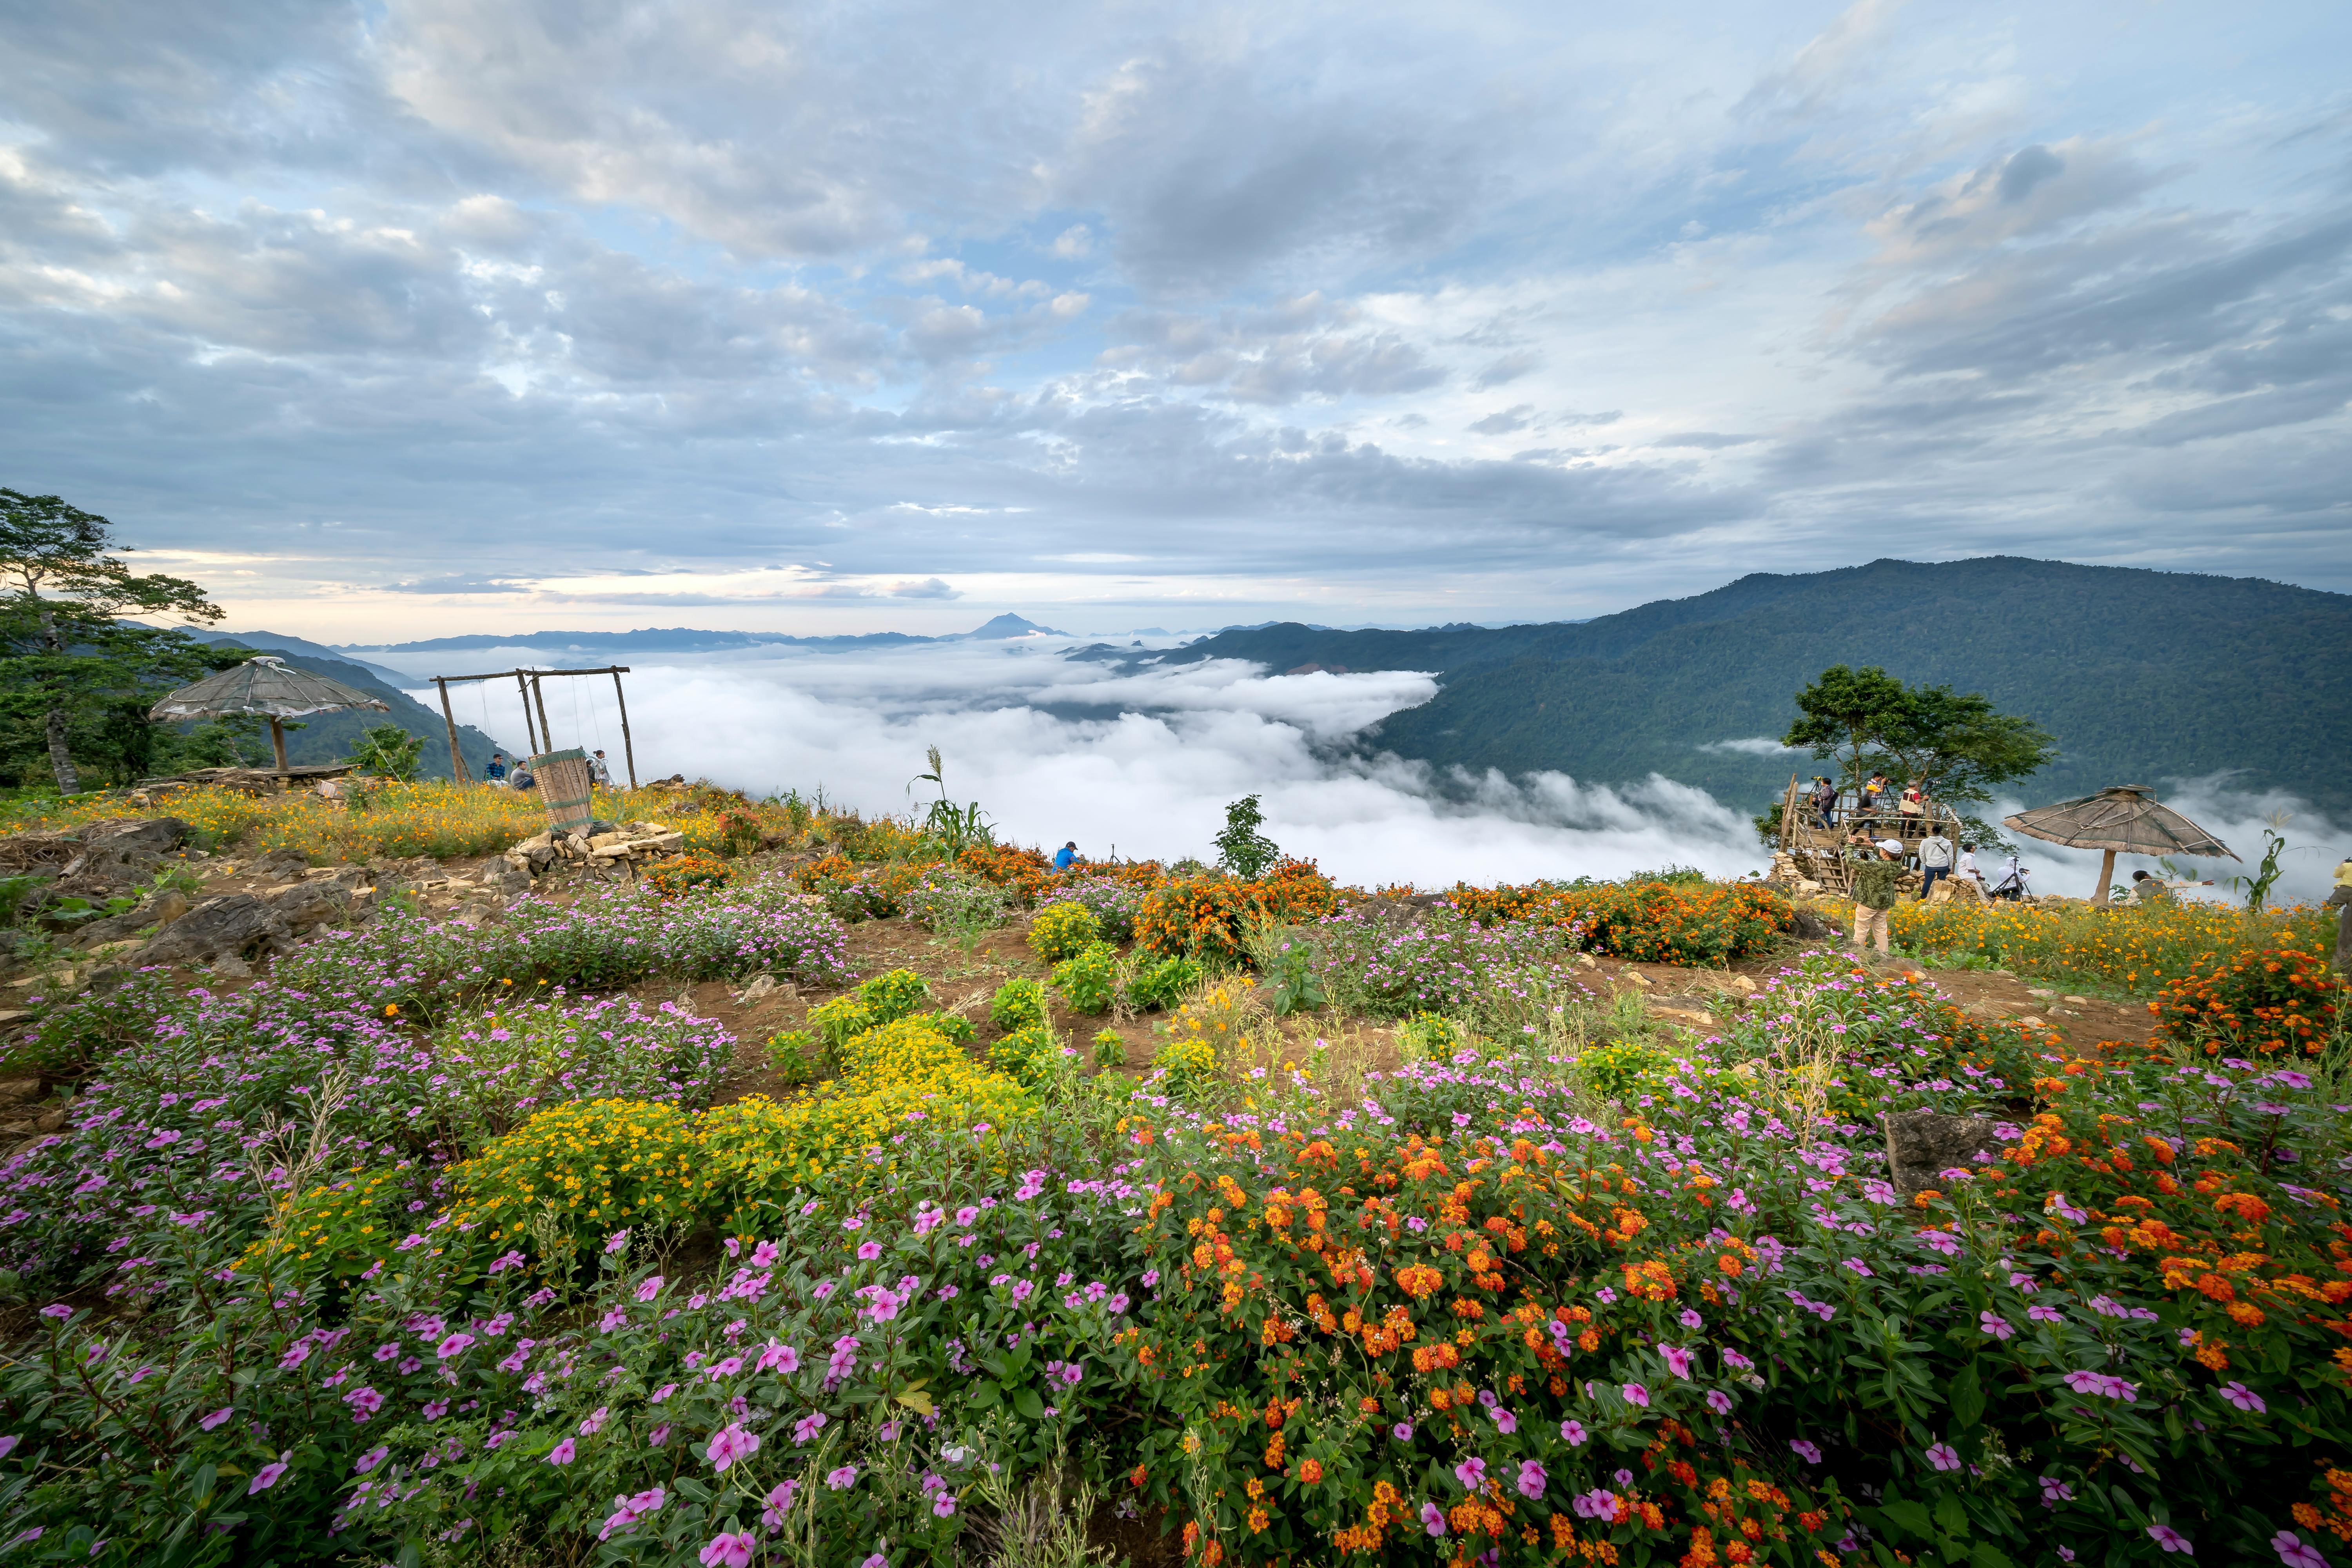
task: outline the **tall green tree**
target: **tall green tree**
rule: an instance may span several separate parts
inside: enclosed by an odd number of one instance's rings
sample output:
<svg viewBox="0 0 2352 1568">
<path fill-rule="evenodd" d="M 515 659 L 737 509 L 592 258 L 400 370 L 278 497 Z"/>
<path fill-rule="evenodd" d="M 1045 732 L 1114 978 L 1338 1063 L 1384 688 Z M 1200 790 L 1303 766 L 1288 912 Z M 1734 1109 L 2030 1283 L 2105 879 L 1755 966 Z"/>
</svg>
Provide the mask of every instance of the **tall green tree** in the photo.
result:
<svg viewBox="0 0 2352 1568">
<path fill-rule="evenodd" d="M 1925 793 L 1951 805 L 1989 803 L 1992 785 L 2031 775 L 2057 756 L 2056 742 L 2033 720 L 2000 713 L 1982 693 L 1956 693 L 1948 685 L 1911 686 L 1877 667 L 1832 666 L 1796 695 L 1800 716 L 1783 739 L 1785 746 L 1810 748 L 1816 757 L 1839 760 L 1849 789 L 1857 789 L 1869 772 L 1883 769 L 1899 781 L 1919 781 Z M 1975 837 L 1989 844 L 2001 842 L 1990 824 L 1963 812 L 1962 824 Z"/>
<path fill-rule="evenodd" d="M 83 786 L 73 755 L 78 736 L 134 769 L 152 759 L 159 741 L 143 710 L 161 691 L 243 657 L 224 658 L 173 628 L 122 624 L 127 616 L 159 616 L 197 625 L 216 622 L 225 615 L 194 582 L 158 574 L 137 574 L 119 558 L 130 549 L 112 542 L 110 521 L 51 496 L 35 496 L 0 486 L 0 700 L 12 730 L 37 728 L 60 793 L 74 795 Z"/>
<path fill-rule="evenodd" d="M 1877 666 L 1855 669 L 1840 664 L 1830 668 L 1795 695 L 1800 716 L 1781 740 L 1784 747 L 1810 749 L 1817 758 L 1839 760 L 1843 769 L 1845 788 L 1858 790 L 1871 770 L 1879 765 L 1884 735 L 1910 719 L 1914 705 L 1910 688 Z"/>
</svg>

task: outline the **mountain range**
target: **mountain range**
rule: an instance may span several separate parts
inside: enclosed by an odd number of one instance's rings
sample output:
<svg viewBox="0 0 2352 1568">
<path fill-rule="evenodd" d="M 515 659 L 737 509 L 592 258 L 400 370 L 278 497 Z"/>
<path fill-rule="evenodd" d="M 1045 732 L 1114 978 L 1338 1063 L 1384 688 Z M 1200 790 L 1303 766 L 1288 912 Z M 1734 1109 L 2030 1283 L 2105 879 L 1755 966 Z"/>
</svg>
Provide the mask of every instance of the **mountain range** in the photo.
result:
<svg viewBox="0 0 2352 1568">
<path fill-rule="evenodd" d="M 1931 563 L 1885 559 L 1853 568 L 1803 574 L 1753 574 L 1710 592 L 1582 621 L 1490 627 L 1459 625 L 1417 631 L 1332 631 L 1289 624 L 1222 633 L 1159 657 L 1162 662 L 1247 658 L 1279 672 L 1416 669 L 1437 673 L 1442 685 L 1432 701 L 1389 716 L 1367 740 L 1406 757 L 1476 771 L 1559 770 L 1586 783 L 1622 783 L 1662 773 L 1753 811 L 1777 799 L 1791 773 L 1817 771 L 1812 758 L 1771 745 L 1796 717 L 1792 695 L 1828 665 L 1879 666 L 1906 679 L 1986 693 L 2001 710 L 2034 719 L 2057 739 L 2057 760 L 2016 788 L 2033 804 L 2126 783 L 2152 785 L 2224 773 L 2237 789 L 2288 792 L 2344 821 L 2352 802 L 2352 596 L 2249 579 L 1998 557 Z"/>
</svg>

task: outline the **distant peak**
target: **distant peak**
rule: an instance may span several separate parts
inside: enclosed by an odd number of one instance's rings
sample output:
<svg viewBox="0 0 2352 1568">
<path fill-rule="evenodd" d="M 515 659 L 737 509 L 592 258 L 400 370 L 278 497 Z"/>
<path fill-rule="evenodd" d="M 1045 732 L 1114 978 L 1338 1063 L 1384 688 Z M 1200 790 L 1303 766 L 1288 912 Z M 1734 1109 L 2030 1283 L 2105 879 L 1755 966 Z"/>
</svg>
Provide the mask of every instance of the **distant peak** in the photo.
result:
<svg viewBox="0 0 2352 1568">
<path fill-rule="evenodd" d="M 1032 622 L 1018 615 L 1007 612 L 997 616 L 971 632 L 961 635 L 964 640 L 997 640 L 1036 636 L 1066 636 L 1070 635 Z"/>
</svg>

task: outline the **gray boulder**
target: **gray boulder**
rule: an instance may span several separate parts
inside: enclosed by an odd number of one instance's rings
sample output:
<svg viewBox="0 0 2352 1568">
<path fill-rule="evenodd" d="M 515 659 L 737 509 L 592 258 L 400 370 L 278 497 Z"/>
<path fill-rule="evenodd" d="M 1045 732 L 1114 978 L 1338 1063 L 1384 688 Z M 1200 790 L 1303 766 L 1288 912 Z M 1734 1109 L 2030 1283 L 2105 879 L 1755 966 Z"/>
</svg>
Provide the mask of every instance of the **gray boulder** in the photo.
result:
<svg viewBox="0 0 2352 1568">
<path fill-rule="evenodd" d="M 1997 1155 L 2000 1147 L 1997 1122 L 1990 1118 L 1946 1114 L 1924 1109 L 1884 1115 L 1879 1120 L 1886 1139 L 1891 1179 L 1906 1196 L 1922 1190 L 1943 1185 L 1940 1173 L 1950 1168 L 1974 1168 L 1979 1153 Z"/>
<path fill-rule="evenodd" d="M 199 902 L 131 956 L 131 967 L 163 964 L 190 965 L 215 963 L 226 959 L 244 961 L 264 952 L 289 952 L 293 944 L 291 930 L 276 907 L 249 893 L 230 893 Z"/>
</svg>

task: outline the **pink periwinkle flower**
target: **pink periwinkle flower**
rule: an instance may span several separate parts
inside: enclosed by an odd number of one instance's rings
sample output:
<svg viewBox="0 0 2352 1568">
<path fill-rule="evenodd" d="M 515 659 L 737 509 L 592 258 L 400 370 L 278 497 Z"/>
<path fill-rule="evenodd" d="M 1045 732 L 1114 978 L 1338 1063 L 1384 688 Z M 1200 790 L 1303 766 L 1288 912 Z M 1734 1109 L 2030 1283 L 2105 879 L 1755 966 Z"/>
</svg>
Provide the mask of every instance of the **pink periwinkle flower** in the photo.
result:
<svg viewBox="0 0 2352 1568">
<path fill-rule="evenodd" d="M 560 1441 L 547 1456 L 546 1462 L 551 1465 L 563 1466 L 572 1463 L 576 1457 L 576 1446 L 573 1437 L 566 1436 Z"/>
<path fill-rule="evenodd" d="M 756 1537 L 751 1531 L 736 1533 L 719 1532 L 700 1551 L 699 1559 L 704 1568 L 749 1568 L 756 1544 Z"/>
<path fill-rule="evenodd" d="M 734 1463 L 756 1452 L 761 1445 L 760 1437 L 737 1424 L 730 1424 L 714 1435 L 705 1451 L 715 1470 L 722 1473 Z"/>
</svg>

